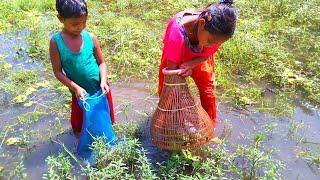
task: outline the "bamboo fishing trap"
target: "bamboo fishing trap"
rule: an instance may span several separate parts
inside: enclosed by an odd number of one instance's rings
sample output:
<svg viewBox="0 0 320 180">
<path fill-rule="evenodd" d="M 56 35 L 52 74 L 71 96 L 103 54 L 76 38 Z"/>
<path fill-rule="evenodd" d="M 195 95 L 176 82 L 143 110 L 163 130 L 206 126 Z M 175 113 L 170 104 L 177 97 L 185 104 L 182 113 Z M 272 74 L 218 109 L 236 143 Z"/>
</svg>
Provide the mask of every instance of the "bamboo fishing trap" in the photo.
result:
<svg viewBox="0 0 320 180">
<path fill-rule="evenodd" d="M 165 76 L 163 89 L 159 101 L 158 106 L 152 118 L 150 131 L 152 140 L 155 145 L 160 148 L 174 151 L 183 149 L 199 147 L 210 140 L 214 135 L 214 125 L 211 119 L 207 113 L 202 107 L 199 101 L 196 100 L 189 89 L 185 78 L 178 75 L 181 70 L 172 70 L 162 69 Z"/>
</svg>

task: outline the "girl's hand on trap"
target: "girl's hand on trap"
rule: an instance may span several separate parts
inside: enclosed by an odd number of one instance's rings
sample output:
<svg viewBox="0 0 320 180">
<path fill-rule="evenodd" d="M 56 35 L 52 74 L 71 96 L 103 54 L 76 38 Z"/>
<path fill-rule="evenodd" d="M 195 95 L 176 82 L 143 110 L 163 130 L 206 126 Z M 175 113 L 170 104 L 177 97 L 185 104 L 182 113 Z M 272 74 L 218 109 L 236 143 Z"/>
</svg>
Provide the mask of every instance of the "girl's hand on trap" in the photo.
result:
<svg viewBox="0 0 320 180">
<path fill-rule="evenodd" d="M 103 92 L 108 93 L 110 91 L 110 87 L 108 86 L 106 82 L 101 82 L 100 86 Z"/>
<path fill-rule="evenodd" d="M 75 92 L 77 98 L 79 98 L 83 100 L 85 99 L 85 96 L 86 92 L 83 88 L 79 87 L 78 87 Z"/>
<path fill-rule="evenodd" d="M 179 67 L 182 71 L 177 75 L 185 77 L 192 75 L 192 69 L 193 67 L 186 63 L 181 64 Z"/>
</svg>

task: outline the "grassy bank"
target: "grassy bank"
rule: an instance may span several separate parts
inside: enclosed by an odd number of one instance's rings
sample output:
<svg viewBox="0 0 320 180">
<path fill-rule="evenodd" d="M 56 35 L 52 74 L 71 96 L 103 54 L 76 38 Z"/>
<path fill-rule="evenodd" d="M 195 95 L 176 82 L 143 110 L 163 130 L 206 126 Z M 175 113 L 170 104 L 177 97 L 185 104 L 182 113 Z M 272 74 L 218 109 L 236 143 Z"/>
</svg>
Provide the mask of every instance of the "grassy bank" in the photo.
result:
<svg viewBox="0 0 320 180">
<path fill-rule="evenodd" d="M 236 2 L 240 16 L 236 34 L 231 40 L 224 44 L 216 58 L 217 86 L 221 97 L 232 102 L 238 106 L 249 104 L 261 104 L 262 100 L 261 94 L 265 89 L 255 82 L 262 82 L 276 86 L 280 93 L 286 93 L 292 96 L 298 94 L 317 105 L 320 103 L 319 81 L 319 46 L 319 2 L 315 0 L 307 1 L 293 1 L 289 0 L 275 1 L 246 1 L 240 0 Z M 88 1 L 90 15 L 88 25 L 88 30 L 96 34 L 101 42 L 108 66 L 109 76 L 113 81 L 128 76 L 134 76 L 146 79 L 151 77 L 155 83 L 157 76 L 157 68 L 160 60 L 162 47 L 161 40 L 168 19 L 178 11 L 188 8 L 198 8 L 203 7 L 211 1 L 172 1 L 168 0 L 156 2 L 149 0 L 137 1 L 132 0 L 128 1 Z M 42 59 L 45 63 L 46 67 L 50 72 L 50 65 L 48 57 L 48 41 L 52 33 L 60 30 L 60 25 L 55 17 L 54 1 L 42 2 L 22 0 L 18 1 L 2 1 L 0 6 L 1 12 L 0 32 L 18 31 L 25 28 L 29 29 L 31 33 L 29 40 L 31 46 L 28 51 L 32 57 Z"/>
</svg>

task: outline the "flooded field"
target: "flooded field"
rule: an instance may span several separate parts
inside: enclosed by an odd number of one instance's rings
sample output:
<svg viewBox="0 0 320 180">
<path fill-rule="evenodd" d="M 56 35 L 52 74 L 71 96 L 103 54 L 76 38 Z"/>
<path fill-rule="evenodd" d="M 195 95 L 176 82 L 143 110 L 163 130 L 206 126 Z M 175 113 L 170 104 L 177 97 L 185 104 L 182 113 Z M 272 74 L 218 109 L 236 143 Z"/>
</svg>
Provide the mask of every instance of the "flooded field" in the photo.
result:
<svg viewBox="0 0 320 180">
<path fill-rule="evenodd" d="M 111 152 L 106 151 L 105 144 L 96 143 L 95 151 L 108 159 L 98 168 L 85 167 L 74 155 L 77 145 L 69 120 L 71 99 L 69 90 L 55 79 L 48 57 L 48 38 L 59 29 L 53 1 L 23 0 L 0 2 L 0 45 L 0 179 L 215 179 L 281 179 L 316 180 L 320 179 L 320 150 L 319 51 L 319 2 L 315 0 L 284 3 L 286 1 L 236 1 L 241 14 L 237 34 L 221 48 L 216 58 L 218 111 L 219 122 L 216 134 L 223 142 L 219 145 L 210 142 L 200 149 L 177 152 L 171 152 L 159 149 L 152 144 L 149 130 L 151 117 L 157 105 L 156 86 L 156 75 L 161 52 L 161 38 L 168 18 L 180 10 L 192 7 L 204 7 L 210 1 L 88 1 L 91 13 L 87 29 L 98 36 L 106 59 L 116 113 L 117 122 L 114 127 L 119 137 L 126 142 L 126 146 Z M 191 82 L 191 89 L 196 90 Z"/>
<path fill-rule="evenodd" d="M 57 155 L 64 150 L 62 144 L 72 152 L 76 151 L 76 140 L 70 128 L 68 111 L 57 114 L 55 103 L 64 102 L 62 95 L 45 86 L 39 88 L 28 96 L 28 101 L 21 103 L 12 103 L 13 94 L 8 91 L 1 91 L 1 108 L 0 112 L 1 148 L 0 165 L 5 176 L 15 176 L 20 173 L 26 173 L 28 179 L 37 179 L 47 173 L 47 168 L 46 158 L 50 155 Z M 262 113 L 253 108 L 240 110 L 219 102 L 218 109 L 218 116 L 220 120 L 217 135 L 226 142 L 227 150 L 234 151 L 239 145 L 250 146 L 254 144 L 267 151 L 272 150 L 272 158 L 283 164 L 282 175 L 285 179 L 319 179 L 320 175 L 319 165 L 310 160 L 312 153 L 319 153 L 320 145 L 320 121 L 319 110 L 314 108 L 310 105 L 294 104 L 293 114 L 289 117 L 276 117 L 266 111 Z M 148 159 L 154 169 L 161 163 L 169 158 L 170 152 L 158 149 L 152 143 L 150 138 L 149 127 L 150 118 L 156 106 L 158 98 L 151 93 L 155 85 L 149 82 L 132 78 L 128 78 L 111 85 L 118 124 L 133 123 L 138 123 L 141 131 L 139 138 L 143 147 L 147 152 Z M 26 34 L 22 32 L 17 38 L 4 35 L 0 36 L 0 44 L 6 44 L 6 49 L 1 49 L 0 54 L 4 57 L 2 61 L 10 64 L 15 73 L 26 69 L 34 71 L 40 76 L 45 73 L 42 66 L 38 61 L 30 59 L 25 52 L 27 45 L 23 38 Z M 73 162 L 73 168 L 77 175 L 84 178 L 77 163 Z M 17 45 L 25 49 L 16 49 Z M 29 106 L 25 106 L 29 102 L 34 102 Z M 245 162 L 242 168 L 248 168 Z M 39 82 L 45 80 L 40 77 Z M 270 93 L 269 98 L 274 94 Z"/>
</svg>

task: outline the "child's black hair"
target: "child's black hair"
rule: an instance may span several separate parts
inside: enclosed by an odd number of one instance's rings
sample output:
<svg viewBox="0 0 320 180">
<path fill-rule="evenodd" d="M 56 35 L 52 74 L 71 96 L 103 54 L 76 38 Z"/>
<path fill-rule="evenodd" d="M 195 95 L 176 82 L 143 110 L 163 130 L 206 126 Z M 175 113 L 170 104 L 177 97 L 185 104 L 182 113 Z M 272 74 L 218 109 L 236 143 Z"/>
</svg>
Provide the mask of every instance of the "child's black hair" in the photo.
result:
<svg viewBox="0 0 320 180">
<path fill-rule="evenodd" d="M 220 2 L 216 4 L 212 4 L 208 5 L 200 15 L 200 18 L 204 18 L 206 20 L 205 29 L 211 33 L 214 34 L 222 35 L 226 35 L 230 36 L 233 35 L 235 30 L 237 18 L 238 18 L 238 14 L 236 8 L 231 4 L 233 4 L 233 0 L 220 0 Z"/>
<path fill-rule="evenodd" d="M 63 18 L 69 18 L 73 17 L 76 18 L 86 14 L 88 14 L 87 5 L 85 1 L 86 0 L 56 0 L 56 10 L 57 10 L 59 15 Z"/>
</svg>

